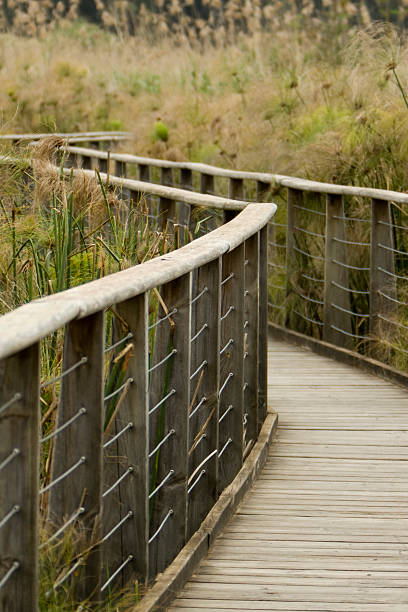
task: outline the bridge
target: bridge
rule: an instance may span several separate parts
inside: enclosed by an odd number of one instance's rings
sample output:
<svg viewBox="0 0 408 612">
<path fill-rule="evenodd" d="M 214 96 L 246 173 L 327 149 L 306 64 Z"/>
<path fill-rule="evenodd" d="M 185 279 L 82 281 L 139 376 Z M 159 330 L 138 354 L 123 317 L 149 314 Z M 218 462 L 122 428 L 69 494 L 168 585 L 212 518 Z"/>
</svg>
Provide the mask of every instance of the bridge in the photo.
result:
<svg viewBox="0 0 408 612">
<path fill-rule="evenodd" d="M 0 609 L 34 611 L 38 605 L 40 549 L 59 545 L 72 527 L 87 542 L 74 551 L 45 595 L 49 597 L 72 583 L 78 598 L 97 603 L 111 590 L 136 582 L 144 597 L 131 610 L 192 610 L 403 611 L 408 606 L 407 573 L 407 429 L 406 255 L 404 211 L 408 195 L 389 191 L 318 183 L 291 177 L 222 169 L 202 164 L 155 160 L 107 150 L 127 134 L 72 134 L 58 152 L 63 173 L 98 181 L 102 190 L 119 189 L 122 202 L 113 215 L 125 222 L 142 199 L 151 231 L 168 235 L 176 248 L 148 262 L 22 306 L 0 318 L 0 556 Z M 58 402 L 53 428 L 39 434 L 41 393 L 53 388 Z M 44 355 L 53 342 L 61 346 L 63 360 L 47 379 Z M 47 162 L 59 174 L 56 159 Z"/>
</svg>

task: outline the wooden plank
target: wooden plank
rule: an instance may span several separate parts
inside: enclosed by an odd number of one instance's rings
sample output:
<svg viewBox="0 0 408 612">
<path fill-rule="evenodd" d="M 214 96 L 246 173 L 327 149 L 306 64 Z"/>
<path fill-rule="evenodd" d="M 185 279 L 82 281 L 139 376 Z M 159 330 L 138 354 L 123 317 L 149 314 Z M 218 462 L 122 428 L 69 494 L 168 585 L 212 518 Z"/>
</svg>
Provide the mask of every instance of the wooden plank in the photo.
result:
<svg viewBox="0 0 408 612">
<path fill-rule="evenodd" d="M 39 502 L 38 487 L 39 463 L 39 421 L 40 417 L 39 396 L 40 371 L 39 364 L 39 344 L 36 344 L 0 363 L 0 437 L 1 441 L 0 456 L 0 521 L 5 522 L 0 529 L 0 580 L 7 580 L 0 591 L 0 609 L 5 612 L 12 612 L 16 610 L 37 610 L 39 569 L 38 564 L 38 539 Z M 5 576 L 10 572 L 8 580 Z M 12 566 L 16 562 L 19 566 Z"/>
<path fill-rule="evenodd" d="M 266 417 L 268 401 L 268 359 L 267 355 L 268 345 L 268 334 L 267 330 L 268 326 L 268 290 L 267 286 L 268 268 L 267 264 L 268 260 L 268 226 L 264 226 L 259 233 L 259 279 L 258 283 L 259 297 L 259 304 L 258 327 L 259 331 L 258 346 L 259 355 L 258 358 L 258 432 Z"/>
<path fill-rule="evenodd" d="M 174 604 L 169 608 L 169 612 L 176 612 L 187 609 L 191 612 L 200 612 L 204 609 L 211 610 L 243 610 L 247 611 L 252 610 L 260 611 L 265 610 L 304 612 L 384 612 L 384 604 L 340 603 L 313 602 L 303 601 L 294 602 L 290 601 L 277 602 L 263 601 L 251 601 L 234 599 L 229 601 L 225 600 L 214 600 L 210 601 L 194 598 L 178 598 Z M 387 606 L 387 612 L 406 612 L 406 604 L 397 604 L 389 603 Z"/>
</svg>

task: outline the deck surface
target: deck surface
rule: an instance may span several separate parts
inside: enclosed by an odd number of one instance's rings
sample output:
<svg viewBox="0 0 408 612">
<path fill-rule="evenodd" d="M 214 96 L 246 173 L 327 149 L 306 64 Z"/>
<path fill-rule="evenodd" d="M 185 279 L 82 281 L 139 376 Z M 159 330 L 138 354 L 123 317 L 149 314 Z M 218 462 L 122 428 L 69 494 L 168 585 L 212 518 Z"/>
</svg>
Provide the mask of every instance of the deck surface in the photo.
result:
<svg viewBox="0 0 408 612">
<path fill-rule="evenodd" d="M 360 371 L 285 343 L 270 340 L 269 349 L 269 408 L 279 413 L 278 433 L 263 472 L 199 568 L 169 609 L 173 612 L 202 612 L 206 610 L 253 610 L 359 612 L 408 612 L 408 393 L 402 388 Z"/>
</svg>

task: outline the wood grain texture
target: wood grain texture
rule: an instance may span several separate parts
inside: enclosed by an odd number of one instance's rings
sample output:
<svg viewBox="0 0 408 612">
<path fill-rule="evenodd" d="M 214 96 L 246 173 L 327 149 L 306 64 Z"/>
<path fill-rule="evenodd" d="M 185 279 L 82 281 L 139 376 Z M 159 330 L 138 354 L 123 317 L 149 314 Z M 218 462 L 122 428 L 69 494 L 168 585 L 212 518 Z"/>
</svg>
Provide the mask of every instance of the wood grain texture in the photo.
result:
<svg viewBox="0 0 408 612">
<path fill-rule="evenodd" d="M 401 612 L 408 609 L 408 520 L 406 504 L 408 498 L 407 447 L 408 415 L 406 390 L 306 350 L 275 340 L 269 340 L 269 408 L 279 413 L 278 434 L 264 469 L 235 515 L 217 539 L 195 574 L 169 608 L 172 612 L 214 610 L 260 610 L 348 612 Z M 382 428 L 373 429 L 379 421 Z"/>
</svg>

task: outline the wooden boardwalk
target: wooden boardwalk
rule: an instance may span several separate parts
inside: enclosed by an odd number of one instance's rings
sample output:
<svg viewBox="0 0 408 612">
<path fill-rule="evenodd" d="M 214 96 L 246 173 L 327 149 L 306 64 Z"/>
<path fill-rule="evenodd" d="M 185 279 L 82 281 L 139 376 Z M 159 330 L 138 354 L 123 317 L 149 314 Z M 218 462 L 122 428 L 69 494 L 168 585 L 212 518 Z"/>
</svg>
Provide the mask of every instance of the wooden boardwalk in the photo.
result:
<svg viewBox="0 0 408 612">
<path fill-rule="evenodd" d="M 265 610 L 355 612 L 408 612 L 408 394 L 404 389 L 358 370 L 285 343 L 269 341 L 269 408 L 279 413 L 278 433 L 263 472 L 199 568 L 169 609 L 173 612 L 216 610 Z"/>
</svg>

